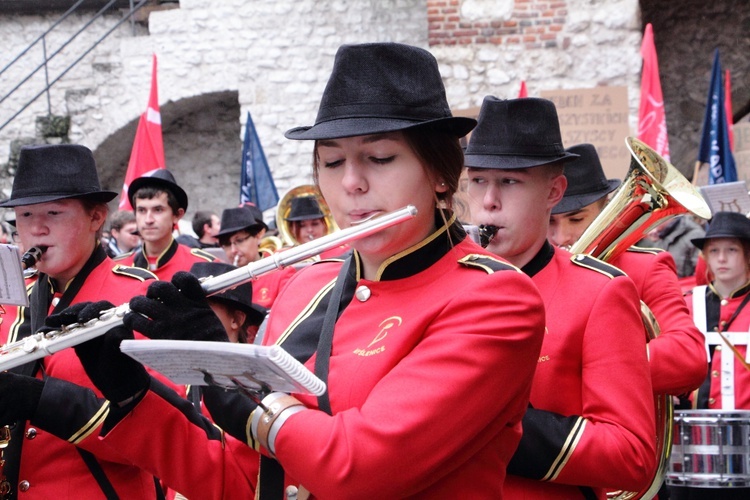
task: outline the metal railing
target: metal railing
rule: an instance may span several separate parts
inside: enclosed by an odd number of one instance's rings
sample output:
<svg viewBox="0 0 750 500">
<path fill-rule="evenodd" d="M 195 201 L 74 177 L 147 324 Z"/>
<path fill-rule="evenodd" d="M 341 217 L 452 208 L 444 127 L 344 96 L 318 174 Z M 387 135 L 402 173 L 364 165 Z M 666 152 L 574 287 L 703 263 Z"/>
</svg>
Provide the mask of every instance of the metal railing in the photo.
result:
<svg viewBox="0 0 750 500">
<path fill-rule="evenodd" d="M 44 32 L 4 67 L 0 72 L 0 76 L 18 62 L 30 56 L 29 51 L 41 42 L 43 61 L 28 74 L 23 77 L 13 88 L 0 98 L 0 103 L 4 102 L 38 72 L 44 68 L 45 82 L 45 87 L 24 104 L 9 118 L 0 125 L 0 132 L 40 97 L 46 93 L 47 99 L 48 114 L 52 115 L 51 108 L 50 88 L 64 76 L 87 55 L 122 24 L 133 17 L 131 16 L 151 0 L 140 0 L 137 4 L 131 0 L 129 10 L 107 31 L 89 47 L 84 50 L 75 60 L 57 75 L 54 79 L 50 80 L 48 63 L 59 54 L 93 23 L 100 18 L 117 3 L 117 0 L 110 0 L 89 20 L 77 31 L 48 56 L 47 51 L 47 38 L 54 29 L 63 21 L 71 15 L 80 7 L 84 0 L 79 0 L 71 7 Z"/>
</svg>

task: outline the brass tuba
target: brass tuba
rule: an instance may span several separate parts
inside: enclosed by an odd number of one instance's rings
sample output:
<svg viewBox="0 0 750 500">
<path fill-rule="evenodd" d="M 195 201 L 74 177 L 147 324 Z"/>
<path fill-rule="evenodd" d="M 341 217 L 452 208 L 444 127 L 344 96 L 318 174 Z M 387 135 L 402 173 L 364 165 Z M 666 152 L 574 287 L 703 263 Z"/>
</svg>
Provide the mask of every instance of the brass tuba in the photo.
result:
<svg viewBox="0 0 750 500">
<path fill-rule="evenodd" d="M 292 199 L 299 197 L 311 196 L 315 196 L 320 207 L 327 229 L 326 234 L 330 234 L 339 229 L 332 216 L 329 208 L 318 188 L 313 185 L 302 185 L 289 189 L 283 196 L 278 204 L 276 212 L 276 220 L 278 231 L 282 241 L 285 246 L 295 246 L 303 242 L 299 242 L 294 235 L 292 228 L 292 224 L 286 220 L 291 211 Z"/>
<path fill-rule="evenodd" d="M 678 170 L 640 140 L 630 137 L 625 140 L 631 155 L 631 163 L 623 182 L 603 210 L 570 249 L 571 253 L 585 253 L 606 261 L 613 259 L 641 239 L 651 230 L 674 216 L 689 213 L 704 219 L 711 219 L 710 208 L 700 194 Z M 655 395 L 657 442 L 657 466 L 650 486 L 643 492 L 610 492 L 607 497 L 621 499 L 652 498 L 658 492 L 666 473 L 666 468 L 671 451 L 672 440 L 673 406 L 671 396 L 667 394 Z M 642 316 L 647 335 L 647 341 L 657 337 L 660 331 L 652 311 L 641 301 Z"/>
</svg>

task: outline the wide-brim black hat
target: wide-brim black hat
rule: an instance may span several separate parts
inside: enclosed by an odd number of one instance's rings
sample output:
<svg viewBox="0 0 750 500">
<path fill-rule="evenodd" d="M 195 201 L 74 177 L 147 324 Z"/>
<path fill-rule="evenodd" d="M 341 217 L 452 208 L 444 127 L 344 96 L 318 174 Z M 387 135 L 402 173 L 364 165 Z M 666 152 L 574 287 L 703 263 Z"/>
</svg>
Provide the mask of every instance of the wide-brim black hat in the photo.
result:
<svg viewBox="0 0 750 500">
<path fill-rule="evenodd" d="M 225 303 L 230 307 L 236 308 L 246 313 L 251 324 L 260 325 L 264 319 L 267 313 L 267 309 L 252 303 L 252 284 L 249 282 L 238 285 L 233 288 L 210 296 L 208 300 L 216 300 Z M 238 268 L 227 263 L 217 262 L 195 262 L 190 269 L 190 273 L 200 278 L 216 277 Z"/>
<path fill-rule="evenodd" d="M 163 190 L 167 190 L 173 193 L 178 202 L 180 208 L 187 211 L 188 203 L 188 197 L 186 193 L 177 183 L 172 173 L 166 169 L 159 168 L 146 173 L 142 176 L 135 179 L 131 182 L 128 188 L 128 196 L 131 206 L 135 208 L 134 196 L 139 189 L 146 186 L 152 187 Z"/>
<path fill-rule="evenodd" d="M 289 216 L 284 219 L 290 222 L 308 220 L 324 218 L 325 216 L 322 211 L 316 197 L 311 195 L 292 198 Z"/>
<path fill-rule="evenodd" d="M 568 182 L 566 190 L 562 199 L 552 210 L 552 214 L 566 213 L 578 210 L 593 203 L 609 194 L 621 185 L 621 181 L 617 179 L 607 179 L 595 148 L 592 144 L 581 144 L 570 147 L 566 151 L 580 156 L 565 164 L 564 172 Z"/>
<path fill-rule="evenodd" d="M 242 230 L 259 230 L 267 227 L 261 219 L 256 218 L 260 213 L 259 209 L 256 214 L 249 205 L 240 207 L 224 209 L 221 216 L 221 221 L 220 230 L 215 237 L 219 238 L 231 235 Z"/>
<path fill-rule="evenodd" d="M 10 198 L 0 203 L 0 207 L 10 207 L 39 204 L 63 199 L 78 198 L 107 203 L 117 196 L 116 192 L 102 190 L 99 180 L 93 155 L 89 149 L 80 145 L 61 144 L 57 145 L 34 145 L 21 148 L 16 175 L 14 179 Z"/>
<path fill-rule="evenodd" d="M 562 141 L 558 118 L 554 102 L 539 98 L 526 98 L 503 100 L 493 96 L 486 96 L 481 107 L 477 126 L 473 131 L 468 145 L 465 151 L 465 163 L 467 167 L 498 169 L 514 169 L 536 167 L 560 161 L 570 161 L 578 156 L 565 151 Z"/>
<path fill-rule="evenodd" d="M 476 119 L 452 116 L 447 100 L 443 83 L 435 57 L 430 52 L 417 47 L 395 43 L 369 43 L 354 45 L 341 45 L 336 54 L 332 72 L 322 97 L 314 126 L 292 128 L 285 133 L 286 138 L 299 140 L 314 139 L 332 139 L 397 131 L 418 127 L 427 127 L 462 137 L 475 127 Z"/>
<path fill-rule="evenodd" d="M 705 237 L 692 239 L 691 242 L 698 248 L 703 250 L 705 243 L 712 238 L 736 238 L 750 241 L 750 220 L 743 214 L 735 212 L 716 212 L 713 216 L 706 231 Z"/>
</svg>

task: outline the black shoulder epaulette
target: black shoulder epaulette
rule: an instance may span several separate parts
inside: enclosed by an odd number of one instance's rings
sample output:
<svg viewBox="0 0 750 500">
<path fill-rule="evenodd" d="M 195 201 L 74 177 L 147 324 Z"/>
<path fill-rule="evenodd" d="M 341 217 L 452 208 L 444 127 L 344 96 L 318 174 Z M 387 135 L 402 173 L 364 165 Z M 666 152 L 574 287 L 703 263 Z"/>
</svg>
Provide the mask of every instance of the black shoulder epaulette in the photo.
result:
<svg viewBox="0 0 750 500">
<path fill-rule="evenodd" d="M 475 268 L 484 270 L 488 275 L 498 271 L 513 270 L 521 273 L 520 269 L 508 263 L 487 255 L 479 254 L 469 254 L 459 260 L 459 263 L 467 267 Z"/>
<path fill-rule="evenodd" d="M 204 259 L 210 262 L 216 261 L 217 259 L 215 256 L 201 249 L 197 248 L 191 248 L 191 254 L 197 257 L 203 258 Z"/>
<path fill-rule="evenodd" d="M 111 258 L 116 261 L 122 260 L 133 255 L 135 251 L 136 250 L 131 250 L 131 251 L 121 254 L 118 255 L 114 257 Z"/>
<path fill-rule="evenodd" d="M 640 253 L 653 254 L 657 254 L 665 251 L 664 249 L 652 247 L 647 247 L 631 246 L 626 250 L 630 252 Z"/>
<path fill-rule="evenodd" d="M 579 266 L 593 270 L 611 278 L 622 276 L 626 276 L 626 273 L 614 266 L 591 256 L 584 254 L 575 254 L 571 256 L 571 262 Z"/>
<path fill-rule="evenodd" d="M 151 279 L 158 279 L 156 275 L 150 271 L 142 268 L 137 267 L 125 266 L 119 264 L 112 268 L 113 273 L 121 275 L 127 276 L 138 279 L 141 281 L 145 281 Z"/>
</svg>

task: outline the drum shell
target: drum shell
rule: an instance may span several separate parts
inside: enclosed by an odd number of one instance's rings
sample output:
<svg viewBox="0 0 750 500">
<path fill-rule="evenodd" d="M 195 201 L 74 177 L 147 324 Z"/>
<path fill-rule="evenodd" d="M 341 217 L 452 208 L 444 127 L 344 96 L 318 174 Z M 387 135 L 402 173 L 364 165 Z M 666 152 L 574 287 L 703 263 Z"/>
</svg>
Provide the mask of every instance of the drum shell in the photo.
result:
<svg viewBox="0 0 750 500">
<path fill-rule="evenodd" d="M 669 486 L 684 486 L 700 488 L 729 488 L 750 487 L 750 410 L 675 410 L 672 448 L 666 481 Z"/>
</svg>

